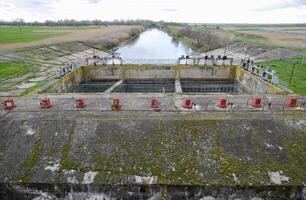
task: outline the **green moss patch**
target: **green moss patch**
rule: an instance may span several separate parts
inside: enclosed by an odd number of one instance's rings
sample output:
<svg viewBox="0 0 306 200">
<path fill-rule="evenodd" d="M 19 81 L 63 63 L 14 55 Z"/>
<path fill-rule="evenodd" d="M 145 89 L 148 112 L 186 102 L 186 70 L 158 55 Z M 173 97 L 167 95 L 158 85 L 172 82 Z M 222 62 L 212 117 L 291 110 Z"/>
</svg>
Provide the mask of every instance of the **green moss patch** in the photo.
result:
<svg viewBox="0 0 306 200">
<path fill-rule="evenodd" d="M 27 158 L 25 161 L 25 166 L 30 168 L 34 167 L 37 163 L 40 155 L 41 153 L 41 138 L 38 138 L 35 142 L 32 152 Z"/>
</svg>

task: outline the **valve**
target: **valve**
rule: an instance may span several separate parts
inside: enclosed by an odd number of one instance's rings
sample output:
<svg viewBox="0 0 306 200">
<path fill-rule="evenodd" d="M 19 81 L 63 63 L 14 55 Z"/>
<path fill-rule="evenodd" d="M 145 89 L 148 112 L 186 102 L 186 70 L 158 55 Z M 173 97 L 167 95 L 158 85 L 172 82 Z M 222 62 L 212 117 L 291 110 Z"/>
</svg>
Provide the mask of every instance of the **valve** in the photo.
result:
<svg viewBox="0 0 306 200">
<path fill-rule="evenodd" d="M 221 108 L 227 108 L 228 104 L 227 98 L 223 97 L 219 99 L 218 103 L 218 107 Z"/>
<path fill-rule="evenodd" d="M 251 105 L 256 108 L 258 108 L 262 107 L 262 99 L 259 97 L 254 97 L 251 102 Z"/>
<path fill-rule="evenodd" d="M 185 98 L 187 99 L 184 99 L 182 103 L 182 107 L 186 109 L 191 109 L 193 105 L 193 103 L 190 98 Z"/>
<path fill-rule="evenodd" d="M 40 100 L 40 107 L 43 109 L 47 109 L 52 107 L 52 104 L 50 98 L 46 97 L 44 97 L 44 98 Z"/>
<path fill-rule="evenodd" d="M 6 99 L 5 97 L 2 103 L 4 109 L 11 109 L 16 107 L 16 105 L 14 99 L 10 97 L 6 97 Z"/>
<path fill-rule="evenodd" d="M 112 106 L 112 110 L 115 111 L 120 111 L 121 107 L 119 98 L 114 98 L 113 101 Z"/>
<path fill-rule="evenodd" d="M 82 97 L 77 97 L 75 100 L 75 106 L 78 108 L 84 108 L 86 106 L 85 99 Z"/>
<path fill-rule="evenodd" d="M 153 108 L 158 108 L 159 107 L 159 103 L 157 99 L 158 98 L 153 97 L 150 102 L 150 107 Z"/>
<path fill-rule="evenodd" d="M 287 106 L 292 107 L 296 107 L 297 105 L 297 98 L 293 97 L 289 97 L 287 100 Z"/>
</svg>

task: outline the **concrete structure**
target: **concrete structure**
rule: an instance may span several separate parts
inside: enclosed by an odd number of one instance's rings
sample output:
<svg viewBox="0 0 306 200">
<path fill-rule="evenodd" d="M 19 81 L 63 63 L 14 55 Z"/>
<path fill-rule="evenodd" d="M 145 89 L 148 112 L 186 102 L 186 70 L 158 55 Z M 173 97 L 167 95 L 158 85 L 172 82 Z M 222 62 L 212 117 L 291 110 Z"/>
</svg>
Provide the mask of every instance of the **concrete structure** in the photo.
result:
<svg viewBox="0 0 306 200">
<path fill-rule="evenodd" d="M 223 66 L 100 66 L 96 65 L 77 68 L 52 83 L 41 95 L 15 99 L 16 108 L 9 110 L 0 109 L 0 181 L 0 199 L 115 199 L 248 199 L 257 198 L 302 199 L 306 194 L 305 184 L 306 178 L 305 170 L 306 122 L 304 105 L 305 97 L 297 97 L 297 107 L 287 106 L 288 92 L 239 67 Z M 39 100 L 46 95 L 52 100 L 52 108 L 42 109 L 39 105 Z M 77 108 L 74 100 L 80 96 L 84 98 L 87 107 Z M 119 98 L 121 107 L 119 111 L 112 111 L 111 106 L 114 98 Z M 218 100 L 225 96 L 230 104 L 225 108 L 218 107 Z M 183 109 L 182 102 L 189 97 L 193 103 L 192 109 Z M 252 107 L 251 102 L 254 97 L 261 98 L 262 107 Z M 150 102 L 153 96 L 159 101 L 158 109 L 150 108 Z M 215 88 L 233 88 L 236 90 L 220 90 Z M 193 92 L 194 87 L 206 92 Z M 74 88 L 81 85 L 85 90 Z"/>
<path fill-rule="evenodd" d="M 124 66 L 87 66 L 76 69 L 57 81 L 45 91 L 50 92 L 64 92 L 73 85 L 77 85 L 82 83 L 98 81 L 113 80 L 117 81 L 118 80 L 167 80 L 176 80 L 177 87 L 181 79 L 200 80 L 227 80 L 236 81 L 244 87 L 248 93 L 281 94 L 288 94 L 289 92 L 283 89 L 277 87 L 266 81 L 255 76 L 239 67 L 221 66 L 148 66 L 132 66 L 126 65 Z M 180 90 L 178 90 L 179 94 Z"/>
</svg>

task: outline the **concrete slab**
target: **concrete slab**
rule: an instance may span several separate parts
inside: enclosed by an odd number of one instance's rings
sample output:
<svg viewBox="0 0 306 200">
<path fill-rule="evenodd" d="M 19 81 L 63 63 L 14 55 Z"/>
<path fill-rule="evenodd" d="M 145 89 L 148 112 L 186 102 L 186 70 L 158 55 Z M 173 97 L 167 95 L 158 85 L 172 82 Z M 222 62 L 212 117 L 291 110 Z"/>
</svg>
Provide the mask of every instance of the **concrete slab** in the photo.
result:
<svg viewBox="0 0 306 200">
<path fill-rule="evenodd" d="M 112 86 L 103 93 L 110 93 L 111 92 L 118 87 L 123 83 L 123 80 L 121 80 L 119 81 Z"/>
<path fill-rule="evenodd" d="M 246 112 L 268 112 L 297 111 L 301 110 L 300 106 L 304 100 L 304 98 L 299 98 L 297 105 L 299 107 L 294 107 L 284 106 L 283 102 L 288 98 L 285 96 L 267 96 L 262 99 L 262 107 L 258 108 L 254 108 L 251 104 L 252 95 L 228 95 L 224 94 L 202 95 L 171 94 L 153 93 L 142 94 L 132 93 L 134 94 L 118 93 L 82 94 L 69 93 L 57 95 L 49 94 L 48 95 L 54 106 L 49 110 L 60 111 L 70 110 L 74 111 L 78 110 L 95 111 L 110 111 L 113 99 L 114 98 L 119 98 L 121 106 L 122 104 L 121 110 L 126 111 L 149 111 L 154 109 L 150 108 L 150 100 L 154 97 L 158 99 L 159 103 L 159 107 L 161 111 L 178 112 L 210 112 L 219 111 Z M 40 110 L 39 105 L 39 100 L 46 95 L 37 96 L 37 97 L 17 99 L 17 108 L 14 110 L 25 111 L 35 111 Z M 77 109 L 75 106 L 75 98 L 79 96 L 84 97 L 87 106 L 82 109 Z M 195 105 L 195 108 L 191 109 L 186 109 L 182 107 L 182 103 L 185 98 L 190 98 Z M 228 103 L 232 103 L 232 106 L 228 104 L 227 108 L 222 109 L 218 107 L 218 102 L 221 97 L 225 97 L 228 99 Z M 268 106 L 268 102 L 273 102 L 270 110 Z"/>
<path fill-rule="evenodd" d="M 17 88 L 20 89 L 27 89 L 37 84 L 36 82 L 26 82 L 28 83 L 23 83 L 19 85 L 17 85 Z"/>
<path fill-rule="evenodd" d="M 13 89 L 15 90 L 5 91 L 0 92 L 0 97 L 5 97 L 10 96 L 15 97 L 20 95 L 24 90 L 25 89 Z"/>
<path fill-rule="evenodd" d="M 32 83 L 33 82 L 39 82 L 44 80 L 48 77 L 44 76 L 40 76 L 42 77 L 39 77 L 28 80 L 28 82 Z"/>
<path fill-rule="evenodd" d="M 175 92 L 178 93 L 182 93 L 182 89 L 181 85 L 180 80 L 176 79 L 178 80 L 175 80 Z"/>
</svg>

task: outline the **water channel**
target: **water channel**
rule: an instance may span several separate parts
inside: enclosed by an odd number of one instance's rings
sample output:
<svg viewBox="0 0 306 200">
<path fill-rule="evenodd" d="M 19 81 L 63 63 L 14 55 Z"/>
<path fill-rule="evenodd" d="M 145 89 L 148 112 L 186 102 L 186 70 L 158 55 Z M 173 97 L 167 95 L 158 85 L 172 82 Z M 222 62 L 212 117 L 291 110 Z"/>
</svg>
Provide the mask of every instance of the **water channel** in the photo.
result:
<svg viewBox="0 0 306 200">
<path fill-rule="evenodd" d="M 181 42 L 168 35 L 168 34 L 158 29 L 150 29 L 140 34 L 137 38 L 136 38 L 129 42 L 121 46 L 116 50 L 120 55 L 123 59 L 123 64 L 177 64 L 177 58 L 182 55 L 191 54 L 192 50 Z"/>
</svg>

